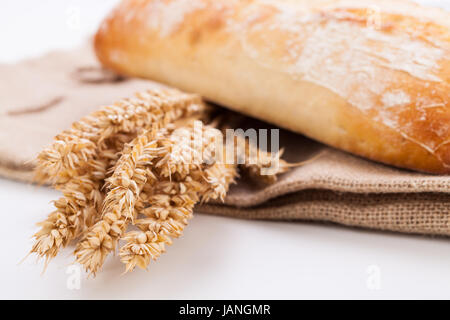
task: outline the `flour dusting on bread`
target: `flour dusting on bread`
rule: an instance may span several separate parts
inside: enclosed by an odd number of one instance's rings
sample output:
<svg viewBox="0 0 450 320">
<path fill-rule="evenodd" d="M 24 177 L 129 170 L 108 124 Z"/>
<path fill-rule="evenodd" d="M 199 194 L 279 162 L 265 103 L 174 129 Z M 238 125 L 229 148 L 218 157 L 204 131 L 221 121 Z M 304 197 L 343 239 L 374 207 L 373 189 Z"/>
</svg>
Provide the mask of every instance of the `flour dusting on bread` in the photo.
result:
<svg viewBox="0 0 450 320">
<path fill-rule="evenodd" d="M 443 60 L 449 61 L 450 51 L 447 43 L 440 41 L 439 37 L 432 38 L 418 36 L 415 30 L 405 29 L 402 19 L 407 20 L 402 16 L 395 16 L 399 20 L 398 25 L 388 23 L 377 28 L 367 23 L 369 18 L 366 12 L 357 9 L 336 7 L 329 11 L 315 10 L 305 13 L 303 8 L 296 9 L 291 2 L 280 2 L 272 6 L 270 1 L 258 1 L 244 9 L 240 19 L 240 24 L 231 31 L 239 35 L 242 48 L 248 57 L 265 68 L 288 73 L 295 79 L 310 82 L 329 89 L 376 121 L 398 132 L 406 139 L 433 153 L 437 152 L 436 138 L 444 140 L 450 133 L 450 123 L 436 121 L 429 129 L 429 134 L 418 133 L 416 127 L 423 127 L 422 121 L 431 121 L 434 115 L 425 110 L 431 105 L 437 105 L 430 102 L 437 93 L 429 90 L 434 86 L 448 87 L 441 68 Z M 401 117 L 410 108 L 419 115 L 416 119 L 410 119 L 411 123 L 406 126 Z M 405 80 L 421 89 L 409 93 Z M 441 105 L 448 103 L 448 92 L 443 91 Z"/>
<path fill-rule="evenodd" d="M 205 8 L 206 5 L 204 1 L 196 0 L 174 0 L 172 1 L 158 0 L 149 2 L 145 10 L 144 15 L 149 27 L 155 30 L 158 30 L 161 37 L 165 37 L 169 36 L 179 28 L 184 21 L 186 16 L 199 10 Z"/>
<path fill-rule="evenodd" d="M 401 90 L 398 90 L 394 91 L 389 91 L 384 94 L 382 98 L 382 101 L 385 108 L 389 108 L 398 106 L 407 105 L 411 103 L 411 99 L 409 95 L 403 91 Z"/>
</svg>

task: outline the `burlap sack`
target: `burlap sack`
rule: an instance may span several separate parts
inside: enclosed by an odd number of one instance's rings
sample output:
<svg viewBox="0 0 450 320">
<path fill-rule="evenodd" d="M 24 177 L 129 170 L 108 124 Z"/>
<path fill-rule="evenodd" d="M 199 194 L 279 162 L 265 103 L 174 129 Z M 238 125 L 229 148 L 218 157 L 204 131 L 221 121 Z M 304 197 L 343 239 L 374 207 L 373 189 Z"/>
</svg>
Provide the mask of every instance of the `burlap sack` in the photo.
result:
<svg viewBox="0 0 450 320">
<path fill-rule="evenodd" d="M 259 186 L 243 180 L 233 187 L 224 204 L 211 204 L 198 207 L 199 212 L 254 219 L 327 221 L 352 226 L 409 233 L 450 235 L 450 179 L 445 176 L 434 176 L 401 170 L 368 161 L 325 146 L 298 135 L 282 131 L 281 142 L 286 150 L 287 159 L 293 162 L 314 159 L 282 176 L 276 184 L 269 186 Z M 55 134 L 67 127 L 73 122 L 100 106 L 131 95 L 135 92 L 158 84 L 148 81 L 122 78 L 101 69 L 88 46 L 71 52 L 54 52 L 39 58 L 13 65 L 0 65 L 0 175 L 29 182 L 33 165 L 31 160 L 42 147 L 50 142 Z"/>
</svg>

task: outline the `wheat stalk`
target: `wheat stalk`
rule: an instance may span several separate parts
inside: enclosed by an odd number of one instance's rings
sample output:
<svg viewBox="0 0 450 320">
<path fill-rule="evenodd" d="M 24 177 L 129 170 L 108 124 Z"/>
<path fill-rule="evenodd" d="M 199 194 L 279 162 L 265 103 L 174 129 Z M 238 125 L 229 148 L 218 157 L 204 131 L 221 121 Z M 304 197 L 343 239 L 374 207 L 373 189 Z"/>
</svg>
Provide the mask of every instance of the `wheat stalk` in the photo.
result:
<svg viewBox="0 0 450 320">
<path fill-rule="evenodd" d="M 103 205 L 103 218 L 92 227 L 81 242 L 77 246 L 75 253 L 77 261 L 83 265 L 87 271 L 95 274 L 103 264 L 108 254 L 115 249 L 117 243 L 126 229 L 129 222 L 135 220 L 135 207 L 142 189 L 147 184 L 154 184 L 158 179 L 151 168 L 161 168 L 163 163 L 168 164 L 164 169 L 169 167 L 173 159 L 170 155 L 176 153 L 181 156 L 186 156 L 183 150 L 186 140 L 178 140 L 179 136 L 178 132 L 168 138 L 168 128 L 159 131 L 155 128 L 142 134 L 136 139 L 118 161 L 113 174 L 107 181 L 108 192 Z"/>
<path fill-rule="evenodd" d="M 49 215 L 47 219 L 38 225 L 42 227 L 34 236 L 36 240 L 30 252 L 46 258 L 46 263 L 57 254 L 60 248 L 65 246 L 73 239 L 77 237 L 98 220 L 104 194 L 100 190 L 108 172 L 108 168 L 114 167 L 119 153 L 129 141 L 135 137 L 138 131 L 151 126 L 155 128 L 161 127 L 181 118 L 202 114 L 206 106 L 199 100 L 198 96 L 183 94 L 176 90 L 138 92 L 135 99 L 122 100 L 112 106 L 104 108 L 73 124 L 71 129 L 64 132 L 56 137 L 53 145 L 39 154 L 36 172 L 36 179 L 40 182 L 51 182 L 55 189 L 62 191 L 63 196 L 56 204 L 57 210 Z"/>
<path fill-rule="evenodd" d="M 89 168 L 88 162 L 98 157 L 107 148 L 106 141 L 110 138 L 115 139 L 116 134 L 131 133 L 143 128 L 147 128 L 154 124 L 163 127 L 167 124 L 185 116 L 204 110 L 205 106 L 198 95 L 186 94 L 174 89 L 160 89 L 137 93 L 135 98 L 122 100 L 110 106 L 103 107 L 99 110 L 74 123 L 71 128 L 56 136 L 53 144 L 42 151 L 38 156 L 38 161 L 36 169 L 36 178 L 37 182 L 65 183 L 70 177 L 84 175 Z"/>
<path fill-rule="evenodd" d="M 160 146 L 160 141 L 164 136 L 166 129 L 146 131 L 135 139 L 117 162 L 114 172 L 111 177 L 107 179 L 106 183 L 108 191 L 103 204 L 102 215 L 102 219 L 95 224 L 78 244 L 74 253 L 78 262 L 84 265 L 85 269 L 95 275 L 104 262 L 108 254 L 115 249 L 117 241 L 118 241 L 127 227 L 129 220 L 134 220 L 135 216 L 135 208 L 136 202 L 142 189 L 146 183 L 156 183 L 156 177 L 152 172 L 150 166 L 152 162 L 163 150 Z"/>
<path fill-rule="evenodd" d="M 150 261 L 159 257 L 172 242 L 173 238 L 179 237 L 193 215 L 194 208 L 197 203 L 224 199 L 230 186 L 238 176 L 238 165 L 226 164 L 223 160 L 227 151 L 222 140 L 217 140 L 221 132 L 214 125 L 206 126 L 197 120 L 205 115 L 206 108 L 199 96 L 168 89 L 138 93 L 135 98 L 120 101 L 111 106 L 104 107 L 84 118 L 56 137 L 54 143 L 39 154 L 36 172 L 37 181 L 50 183 L 64 195 L 54 203 L 56 210 L 44 221 L 40 223 L 41 229 L 35 235 L 36 240 L 31 251 L 46 259 L 46 263 L 73 239 L 82 236 L 74 252 L 77 261 L 83 265 L 88 272 L 95 275 L 102 266 L 108 254 L 115 250 L 120 239 L 127 243 L 119 249 L 120 259 L 126 266 L 126 271 L 131 271 L 137 266 L 146 269 Z M 286 171 L 290 165 L 280 159 L 281 153 L 273 154 L 259 150 L 244 139 L 237 137 L 237 159 L 245 161 L 240 167 L 245 173 L 259 181 L 274 182 L 277 174 Z M 130 223 L 135 223 L 140 230 L 125 233 Z M 278 166 L 270 166 L 278 161 Z"/>
<path fill-rule="evenodd" d="M 211 145 L 219 130 L 212 127 L 205 127 L 187 126 L 175 130 L 164 144 L 169 151 L 166 156 L 162 157 L 156 164 L 157 174 L 166 181 L 161 181 L 155 186 L 150 186 L 146 192 L 147 207 L 139 212 L 149 217 L 144 220 L 138 220 L 137 224 L 141 231 L 128 232 L 123 238 L 127 243 L 120 249 L 121 260 L 126 266 L 126 272 L 131 271 L 137 266 L 146 269 L 151 260 L 157 259 L 165 250 L 165 244 L 172 244 L 172 238 L 179 237 L 193 214 L 194 205 L 201 199 L 205 201 L 219 198 L 223 199 L 229 187 L 237 175 L 236 166 L 218 163 L 208 164 L 213 155 Z M 203 153 L 200 159 L 199 152 Z M 200 150 L 196 148 L 200 145 Z"/>
<path fill-rule="evenodd" d="M 72 177 L 65 183 L 58 183 L 53 186 L 63 192 L 63 197 L 54 202 L 56 210 L 49 215 L 47 219 L 37 225 L 42 228 L 34 235 L 35 241 L 30 253 L 35 253 L 40 257 L 45 257 L 45 265 L 56 256 L 60 248 L 67 246 L 72 240 L 79 236 L 95 223 L 99 216 L 99 212 L 105 194 L 100 190 L 103 184 L 103 179 L 106 177 L 108 168 L 112 166 L 117 160 L 119 151 L 123 149 L 124 144 L 130 139 L 130 135 L 121 134 L 108 144 L 108 149 L 104 150 L 100 158 L 91 160 L 89 164 L 91 168 L 88 173 L 82 176 L 76 176 Z"/>
<path fill-rule="evenodd" d="M 47 264 L 50 259 L 55 257 L 61 247 L 65 247 L 72 240 L 78 236 L 83 232 L 93 223 L 98 215 L 98 209 L 101 204 L 104 196 L 100 190 L 100 184 L 89 176 L 81 176 L 83 177 L 72 178 L 63 191 L 63 197 L 54 202 L 56 209 L 46 220 L 38 224 L 42 228 L 34 235 L 35 241 L 30 253 L 37 253 L 39 257 L 45 257 Z"/>
<path fill-rule="evenodd" d="M 136 225 L 143 231 L 136 231 L 130 232 L 124 235 L 123 239 L 126 243 L 120 250 L 120 256 L 121 260 L 126 266 L 126 272 L 133 270 L 137 266 L 145 269 L 150 262 L 160 256 L 165 251 L 165 244 L 172 244 L 171 238 L 176 238 L 180 236 L 192 215 L 193 208 L 198 199 L 197 193 L 190 190 L 181 182 L 179 183 L 166 181 L 161 183 L 164 188 L 158 188 L 157 194 L 150 196 L 148 200 L 147 208 L 139 212 L 149 218 L 137 221 Z"/>
<path fill-rule="evenodd" d="M 184 180 L 179 182 L 168 181 L 160 182 L 155 194 L 148 196 L 146 208 L 139 212 L 148 218 L 137 221 L 136 225 L 142 230 L 127 233 L 123 238 L 127 243 L 120 250 L 119 256 L 126 267 L 125 273 L 131 271 L 137 266 L 143 269 L 147 268 L 151 260 L 156 260 L 165 250 L 165 245 L 172 245 L 172 238 L 178 238 L 188 224 L 188 220 L 192 218 L 194 206 L 202 199 L 206 200 L 223 198 L 237 175 L 236 166 L 229 165 L 225 167 L 220 164 L 214 164 L 205 170 L 198 169 L 190 173 Z"/>
<path fill-rule="evenodd" d="M 267 184 L 272 184 L 276 182 L 279 174 L 283 173 L 288 171 L 291 165 L 281 158 L 283 151 L 283 149 L 276 153 L 269 152 L 262 150 L 245 138 L 239 136 L 235 136 L 235 142 L 237 162 L 245 174 L 255 181 Z"/>
</svg>

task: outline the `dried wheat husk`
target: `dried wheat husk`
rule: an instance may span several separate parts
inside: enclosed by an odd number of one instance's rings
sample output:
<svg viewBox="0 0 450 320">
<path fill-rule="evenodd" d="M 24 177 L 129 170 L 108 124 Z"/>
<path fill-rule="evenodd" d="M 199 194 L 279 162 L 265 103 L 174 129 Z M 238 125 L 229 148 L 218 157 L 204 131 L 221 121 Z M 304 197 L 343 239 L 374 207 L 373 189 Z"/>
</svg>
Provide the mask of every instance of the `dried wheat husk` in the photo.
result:
<svg viewBox="0 0 450 320">
<path fill-rule="evenodd" d="M 77 246 L 74 253 L 78 262 L 82 264 L 87 271 L 95 275 L 97 271 L 101 268 L 108 254 L 115 249 L 117 242 L 127 228 L 129 221 L 135 219 L 135 206 L 141 191 L 146 183 L 154 183 L 158 180 L 153 173 L 151 167 L 152 162 L 165 151 L 161 146 L 161 141 L 164 137 L 166 133 L 166 129 L 146 131 L 138 136 L 130 145 L 117 162 L 113 174 L 106 181 L 107 194 L 104 200 L 102 211 L 102 218 L 91 227 Z"/>
<path fill-rule="evenodd" d="M 37 253 L 39 257 L 45 257 L 46 263 L 57 254 L 60 248 L 64 247 L 94 224 L 100 218 L 101 206 L 105 195 L 102 189 L 105 179 L 115 166 L 119 156 L 127 144 L 136 136 L 138 132 L 149 127 L 157 128 L 167 125 L 182 118 L 201 117 L 205 112 L 206 108 L 197 95 L 188 95 L 175 90 L 150 91 L 137 93 L 135 98 L 120 101 L 112 106 L 103 108 L 78 122 L 74 123 L 71 129 L 64 132 L 56 137 L 53 145 L 41 152 L 38 158 L 38 165 L 36 169 L 36 180 L 41 183 L 48 182 L 52 183 L 53 187 L 63 193 L 63 197 L 55 202 L 56 210 L 50 214 L 46 220 L 40 223 L 41 229 L 34 236 L 36 240 L 30 253 Z"/>
<path fill-rule="evenodd" d="M 82 236 L 75 250 L 76 260 L 83 265 L 88 272 L 95 275 L 101 268 L 108 254 L 115 250 L 120 239 L 126 241 L 118 253 L 128 272 L 137 267 L 145 268 L 165 251 L 165 246 L 181 235 L 192 216 L 196 203 L 214 200 L 224 200 L 230 186 L 238 176 L 238 167 L 235 162 L 230 164 L 223 161 L 226 150 L 222 140 L 216 141 L 220 133 L 213 125 L 205 126 L 197 120 L 205 115 L 206 107 L 198 96 L 185 94 L 175 90 L 141 92 L 134 98 L 120 101 L 112 106 L 104 107 L 74 124 L 71 129 L 57 136 L 53 145 L 43 151 L 38 157 L 37 180 L 42 183 L 50 183 L 64 195 L 54 203 L 56 208 L 45 221 L 40 223 L 41 229 L 35 236 L 37 241 L 31 250 L 46 259 L 46 263 L 74 238 Z M 257 180 L 272 184 L 276 179 L 276 175 L 287 170 L 290 165 L 280 159 L 281 153 L 273 154 L 259 150 L 244 139 L 237 139 L 236 159 L 240 159 L 242 171 Z M 135 224 L 141 230 L 125 233 L 130 224 Z M 278 161 L 278 166 L 272 167 L 274 161 Z"/>
<path fill-rule="evenodd" d="M 170 151 L 166 156 L 161 158 L 156 164 L 157 172 L 161 179 L 157 185 L 149 185 L 142 196 L 144 207 L 138 212 L 148 218 L 137 221 L 137 226 L 142 230 L 129 232 L 122 237 L 127 243 L 120 248 L 119 256 L 126 267 L 126 272 L 132 271 L 136 266 L 146 269 L 151 260 L 156 260 L 165 250 L 165 246 L 172 244 L 172 238 L 179 237 L 193 215 L 194 206 L 201 200 L 206 201 L 225 197 L 230 185 L 234 182 L 237 175 L 237 167 L 233 165 L 227 165 L 217 162 L 210 164 L 214 153 L 211 145 L 217 136 L 218 130 L 212 127 L 189 126 L 176 129 L 165 143 Z M 203 152 L 201 162 L 196 162 L 199 156 L 198 152 Z M 196 137 L 201 137 L 200 141 L 196 141 Z M 200 145 L 200 151 L 196 148 Z M 224 146 L 218 146 L 223 150 Z M 200 136 L 198 130 L 202 131 Z"/>
<path fill-rule="evenodd" d="M 186 94 L 174 89 L 158 89 L 139 93 L 133 98 L 121 100 L 110 106 L 105 106 L 87 116 L 79 121 L 74 123 L 71 128 L 56 136 L 52 145 L 44 149 L 38 156 L 36 171 L 36 178 L 37 182 L 56 184 L 65 182 L 72 177 L 83 175 L 89 168 L 89 160 L 98 159 L 107 148 L 107 139 L 115 140 L 118 134 L 131 133 L 156 125 L 161 128 L 167 124 L 194 113 L 199 113 L 206 108 L 198 95 Z"/>
</svg>

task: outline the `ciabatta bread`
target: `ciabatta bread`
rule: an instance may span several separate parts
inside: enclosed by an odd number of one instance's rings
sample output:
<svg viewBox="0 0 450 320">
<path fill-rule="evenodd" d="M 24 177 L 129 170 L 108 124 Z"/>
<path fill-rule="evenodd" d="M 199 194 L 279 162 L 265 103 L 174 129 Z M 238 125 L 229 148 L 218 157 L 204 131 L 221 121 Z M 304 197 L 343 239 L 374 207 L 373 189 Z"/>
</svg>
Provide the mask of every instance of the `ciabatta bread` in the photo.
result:
<svg viewBox="0 0 450 320">
<path fill-rule="evenodd" d="M 95 46 L 98 57 L 103 64 L 123 74 L 153 79 L 189 91 L 199 93 L 207 99 L 246 114 L 298 132 L 327 144 L 371 159 L 400 167 L 435 173 L 450 173 L 450 14 L 441 10 L 421 7 L 403 0 L 239 0 L 124 0 L 103 23 L 95 38 Z"/>
</svg>

